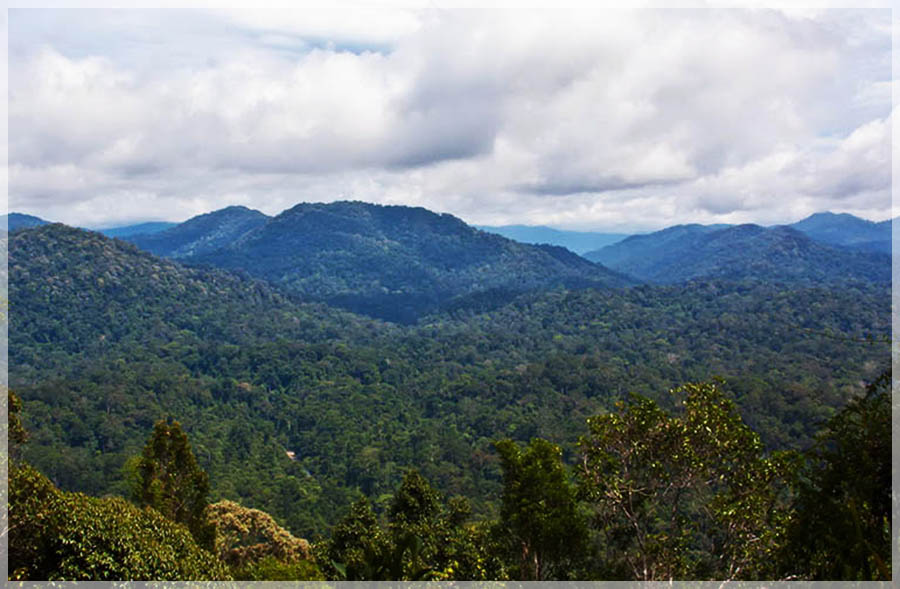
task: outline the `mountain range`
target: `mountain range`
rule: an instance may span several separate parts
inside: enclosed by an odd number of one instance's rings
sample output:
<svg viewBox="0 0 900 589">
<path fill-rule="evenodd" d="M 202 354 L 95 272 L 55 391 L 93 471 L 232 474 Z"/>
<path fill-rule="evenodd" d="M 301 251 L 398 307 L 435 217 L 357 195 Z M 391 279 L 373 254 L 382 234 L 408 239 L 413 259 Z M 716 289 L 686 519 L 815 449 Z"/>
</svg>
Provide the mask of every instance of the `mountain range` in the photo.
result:
<svg viewBox="0 0 900 589">
<path fill-rule="evenodd" d="M 813 215 L 789 226 L 820 242 L 862 251 L 886 253 L 891 253 L 892 229 L 892 220 L 874 222 L 856 217 L 848 214 L 837 214 L 828 212 Z"/>
<path fill-rule="evenodd" d="M 676 283 L 699 278 L 756 279 L 820 284 L 856 280 L 891 282 L 891 260 L 889 254 L 852 250 L 819 242 L 789 226 L 764 227 L 747 224 L 735 226 L 680 225 L 647 235 L 636 235 L 597 251 L 586 254 L 587 258 L 644 281 L 656 283 Z"/>
<path fill-rule="evenodd" d="M 390 321 L 409 323 L 442 309 L 491 308 L 522 292 L 559 287 L 620 287 L 642 282 L 671 284 L 698 279 L 760 280 L 810 284 L 825 284 L 856 280 L 884 283 L 890 281 L 890 221 L 876 223 L 845 214 L 818 213 L 790 226 L 726 225 L 679 225 L 649 234 L 634 235 L 580 256 L 559 245 L 523 243 L 467 225 L 459 218 L 418 208 L 350 202 L 301 203 L 273 217 L 245 207 L 234 206 L 197 216 L 179 224 L 152 223 L 103 230 L 105 234 L 120 237 L 151 253 L 194 266 L 206 266 L 244 273 L 304 298 Z M 496 229 L 527 239 L 586 244 L 590 240 L 623 238 L 617 234 L 566 232 L 537 227 L 511 226 Z M 36 217 L 12 213 L 6 219 L 12 231 L 48 223 Z"/>
<path fill-rule="evenodd" d="M 358 202 L 339 202 L 327 204 L 301 203 L 273 217 L 242 207 L 231 207 L 199 216 L 159 233 L 125 237 L 147 251 L 194 265 L 207 265 L 246 273 L 313 300 L 393 321 L 409 322 L 448 305 L 457 306 L 468 297 L 496 293 L 505 299 L 511 294 L 560 286 L 618 287 L 632 284 L 631 280 L 557 246 L 524 244 L 473 228 L 455 217 L 418 208 L 376 205 Z"/>
<path fill-rule="evenodd" d="M 269 512 L 297 534 L 312 536 L 332 528 L 362 492 L 375 500 L 394 489 L 406 468 L 415 467 L 446 494 L 471 497 L 473 514 L 484 517 L 496 512 L 502 477 L 493 442 L 505 436 L 526 443 L 535 436 L 553 440 L 570 457 L 587 418 L 610 410 L 631 391 L 670 405 L 674 386 L 719 375 L 726 379 L 747 422 L 759 431 L 768 448 L 798 448 L 810 443 L 820 424 L 889 362 L 890 288 L 883 284 L 860 283 L 851 288 L 756 281 L 698 280 L 670 286 L 642 285 L 621 289 L 538 290 L 499 298 L 503 303 L 487 311 L 464 309 L 428 316 L 414 326 L 385 323 L 321 304 L 301 302 L 286 290 L 247 275 L 161 258 L 124 241 L 55 223 L 9 234 L 10 384 L 23 398 L 26 425 L 33 434 L 23 456 L 61 488 L 97 494 L 128 494 L 128 461 L 137 455 L 156 421 L 169 416 L 181 421 L 216 496 Z M 562 248 L 535 248 L 544 263 L 581 260 Z M 364 214 L 351 236 L 372 234 L 374 221 Z M 418 223 L 457 224 L 419 212 Z M 334 231 L 315 216 L 323 236 Z"/>
</svg>

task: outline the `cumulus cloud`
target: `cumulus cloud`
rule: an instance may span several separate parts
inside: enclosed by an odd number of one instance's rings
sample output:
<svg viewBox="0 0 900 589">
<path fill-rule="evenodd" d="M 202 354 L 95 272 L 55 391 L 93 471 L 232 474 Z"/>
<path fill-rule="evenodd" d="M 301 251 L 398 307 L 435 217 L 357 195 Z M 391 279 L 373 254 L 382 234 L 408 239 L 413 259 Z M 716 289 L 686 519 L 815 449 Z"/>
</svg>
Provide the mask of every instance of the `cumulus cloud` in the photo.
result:
<svg viewBox="0 0 900 589">
<path fill-rule="evenodd" d="M 16 11 L 10 17 L 9 125 L 10 208 L 78 224 L 104 225 L 147 219 L 179 219 L 234 203 L 275 213 L 302 200 L 355 199 L 424 206 L 478 223 L 539 223 L 582 228 L 637 230 L 684 222 L 786 222 L 818 210 L 833 209 L 884 217 L 890 214 L 890 12 L 866 10 L 793 13 L 766 9 L 643 10 L 610 12 L 537 9 L 443 10 L 428 6 L 394 6 L 382 11 L 353 4 L 309 15 L 242 8 L 213 11 Z"/>
</svg>

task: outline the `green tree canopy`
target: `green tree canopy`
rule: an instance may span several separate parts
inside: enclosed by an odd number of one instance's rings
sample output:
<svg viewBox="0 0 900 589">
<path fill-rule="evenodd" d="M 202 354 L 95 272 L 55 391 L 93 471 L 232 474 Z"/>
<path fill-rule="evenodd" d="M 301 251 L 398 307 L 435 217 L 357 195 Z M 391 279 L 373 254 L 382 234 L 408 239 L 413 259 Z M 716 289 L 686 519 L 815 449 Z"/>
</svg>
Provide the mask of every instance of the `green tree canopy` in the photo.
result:
<svg viewBox="0 0 900 589">
<path fill-rule="evenodd" d="M 215 528 L 208 522 L 206 513 L 209 482 L 207 474 L 198 465 L 186 435 L 177 421 L 160 420 L 155 426 L 153 434 L 145 446 L 138 466 L 139 486 L 136 499 L 139 505 L 152 507 L 171 520 L 186 525 L 199 544 L 210 551 L 214 550 Z"/>
<path fill-rule="evenodd" d="M 610 575 L 638 580 L 771 578 L 776 551 L 783 545 L 787 514 L 787 481 L 796 467 L 797 457 L 790 452 L 766 456 L 758 436 L 742 422 L 733 403 L 726 398 L 716 383 L 688 384 L 675 392 L 683 397 L 681 414 L 672 416 L 650 400 L 635 395 L 628 403 L 617 403 L 617 411 L 589 419 L 589 434 L 579 441 L 583 458 L 579 470 L 580 495 L 594 505 L 594 527 L 599 531 Z"/>
<path fill-rule="evenodd" d="M 561 451 L 559 447 L 543 439 L 534 438 L 524 451 L 512 440 L 502 440 L 495 444 L 501 458 L 504 485 L 498 535 L 508 541 L 508 551 L 517 555 L 520 580 L 566 579 L 578 574 L 577 568 L 583 554 L 586 532 L 584 520 L 578 510 L 574 488 L 571 484 L 561 458 Z"/>
<path fill-rule="evenodd" d="M 199 547 L 186 528 L 166 518 L 154 509 L 137 507 L 118 497 L 98 499 L 81 494 L 60 491 L 49 480 L 27 464 L 14 464 L 10 470 L 9 537 L 9 570 L 11 579 L 40 580 L 229 580 L 227 568 L 210 553 Z"/>
<path fill-rule="evenodd" d="M 851 580 L 891 580 L 891 456 L 891 372 L 890 368 L 870 385 L 865 396 L 851 401 L 827 423 L 816 445 L 810 453 L 804 477 L 801 481 L 796 514 L 791 528 L 790 543 L 785 555 L 786 566 L 793 576 L 818 580 L 838 579 Z"/>
</svg>

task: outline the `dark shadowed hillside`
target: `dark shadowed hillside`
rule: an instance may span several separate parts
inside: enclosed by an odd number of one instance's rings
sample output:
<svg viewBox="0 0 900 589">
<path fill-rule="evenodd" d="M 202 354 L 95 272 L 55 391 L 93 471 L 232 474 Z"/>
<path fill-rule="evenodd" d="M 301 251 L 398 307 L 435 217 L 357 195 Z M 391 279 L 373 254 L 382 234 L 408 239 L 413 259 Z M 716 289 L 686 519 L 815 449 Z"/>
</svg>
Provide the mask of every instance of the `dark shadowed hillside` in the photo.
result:
<svg viewBox="0 0 900 589">
<path fill-rule="evenodd" d="M 374 205 L 358 202 L 340 202 L 328 204 L 301 203 L 236 238 L 216 241 L 218 248 L 174 249 L 178 256 L 191 264 L 204 264 L 247 273 L 308 297 L 369 315 L 394 321 L 411 322 L 421 315 L 477 293 L 502 292 L 506 301 L 509 295 L 544 287 L 622 286 L 630 283 L 629 279 L 559 248 L 526 245 L 472 228 L 456 217 L 411 207 Z M 188 224 L 199 225 L 199 217 L 158 235 L 160 243 L 184 230 Z M 164 255 L 171 255 L 171 248 L 154 250 Z M 139 246 L 147 247 L 147 240 L 136 240 Z M 204 216 L 211 220 L 224 211 Z"/>
</svg>

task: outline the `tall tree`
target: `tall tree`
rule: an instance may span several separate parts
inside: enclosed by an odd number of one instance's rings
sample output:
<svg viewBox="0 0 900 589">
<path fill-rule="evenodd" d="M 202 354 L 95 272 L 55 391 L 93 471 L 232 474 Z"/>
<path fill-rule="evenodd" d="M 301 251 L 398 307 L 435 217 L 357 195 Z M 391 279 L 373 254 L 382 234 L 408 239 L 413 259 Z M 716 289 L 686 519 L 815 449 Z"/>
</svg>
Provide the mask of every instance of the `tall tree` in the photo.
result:
<svg viewBox="0 0 900 589">
<path fill-rule="evenodd" d="M 212 551 L 215 543 L 215 527 L 207 519 L 206 509 L 208 504 L 209 482 L 207 473 L 200 468 L 192 452 L 187 436 L 177 421 L 160 420 L 154 427 L 154 431 L 144 449 L 138 465 L 139 486 L 136 499 L 139 504 L 151 506 L 168 518 L 187 527 L 199 545 Z"/>
<path fill-rule="evenodd" d="M 809 455 L 805 476 L 801 480 L 796 515 L 791 527 L 790 543 L 785 553 L 785 561 L 789 571 L 798 577 L 819 580 L 833 579 L 854 580 L 891 580 L 891 507 L 892 501 L 891 398 L 891 370 L 889 369 L 868 387 L 866 395 L 851 401 L 829 421 Z"/>
<path fill-rule="evenodd" d="M 309 544 L 305 539 L 297 538 L 276 523 L 270 515 L 260 510 L 247 508 L 227 499 L 209 506 L 207 511 L 209 519 L 216 529 L 216 555 L 231 567 L 236 580 L 324 580 L 312 559 Z"/>
<path fill-rule="evenodd" d="M 389 537 L 382 531 L 377 518 L 368 499 L 364 497 L 352 504 L 349 512 L 335 527 L 329 540 L 317 546 L 317 558 L 321 563 L 322 569 L 332 578 L 351 581 L 362 580 L 397 580 L 400 575 L 390 576 L 384 564 L 393 548 Z"/>
<path fill-rule="evenodd" d="M 675 392 L 684 396 L 680 415 L 670 415 L 651 400 L 635 396 L 627 403 L 618 403 L 616 412 L 589 419 L 589 435 L 579 441 L 583 457 L 579 470 L 580 495 L 595 506 L 594 526 L 598 529 L 606 551 L 605 559 L 618 576 L 640 580 L 769 578 L 776 572 L 771 568 L 777 550 L 783 545 L 787 516 L 787 481 L 796 468 L 797 456 L 784 452 L 766 456 L 758 436 L 742 422 L 734 405 L 714 383 L 689 384 Z"/>
<path fill-rule="evenodd" d="M 521 580 L 565 579 L 577 574 L 585 543 L 586 527 L 578 509 L 575 492 L 562 461 L 561 448 L 545 440 L 535 437 L 524 451 L 512 440 L 503 440 L 494 444 L 500 454 L 504 482 L 499 533 L 510 540 L 510 551 L 516 553 Z"/>
</svg>

